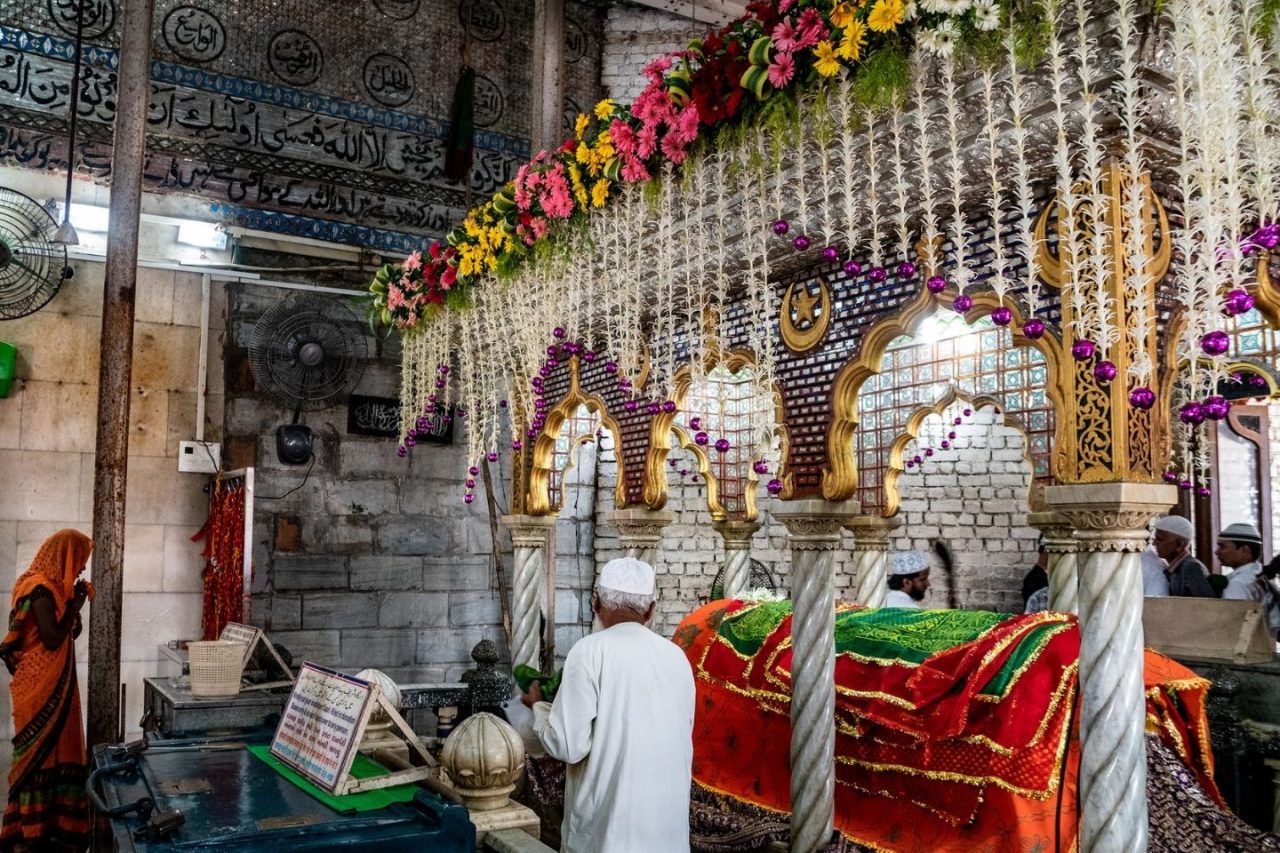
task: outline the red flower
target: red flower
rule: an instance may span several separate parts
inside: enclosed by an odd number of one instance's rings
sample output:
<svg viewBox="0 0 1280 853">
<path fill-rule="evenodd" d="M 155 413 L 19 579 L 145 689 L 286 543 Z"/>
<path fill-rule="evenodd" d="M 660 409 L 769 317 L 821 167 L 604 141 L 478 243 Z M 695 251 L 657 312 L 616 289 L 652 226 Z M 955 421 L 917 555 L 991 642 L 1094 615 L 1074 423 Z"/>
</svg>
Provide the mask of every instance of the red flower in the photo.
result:
<svg viewBox="0 0 1280 853">
<path fill-rule="evenodd" d="M 706 62 L 691 77 L 691 95 L 702 123 L 711 126 L 732 117 L 738 113 L 745 92 L 739 82 L 749 63 L 745 57 L 726 54 Z M 737 44 L 731 40 L 730 45 Z"/>
</svg>

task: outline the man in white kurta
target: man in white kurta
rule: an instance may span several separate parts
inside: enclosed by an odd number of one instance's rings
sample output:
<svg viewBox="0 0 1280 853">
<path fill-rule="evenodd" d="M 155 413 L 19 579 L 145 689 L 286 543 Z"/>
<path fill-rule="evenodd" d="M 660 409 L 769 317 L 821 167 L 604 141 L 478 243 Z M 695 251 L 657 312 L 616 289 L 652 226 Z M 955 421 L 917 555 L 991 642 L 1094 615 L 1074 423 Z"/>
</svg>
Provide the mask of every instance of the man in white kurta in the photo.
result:
<svg viewBox="0 0 1280 853">
<path fill-rule="evenodd" d="M 887 583 L 889 587 L 884 606 L 889 607 L 923 609 L 922 601 L 930 587 L 929 575 L 930 569 L 926 556 L 919 551 L 911 550 L 894 553 L 889 562 Z"/>
<path fill-rule="evenodd" d="M 1262 552 L 1262 536 L 1253 524 L 1237 523 L 1228 526 L 1219 534 L 1216 552 L 1220 565 L 1232 570 L 1222 597 L 1228 599 L 1262 602 L 1266 605 L 1269 627 L 1274 637 L 1280 629 L 1280 608 L 1277 604 L 1274 589 L 1263 575 L 1260 559 Z"/>
<path fill-rule="evenodd" d="M 645 627 L 654 611 L 654 569 L 640 561 L 626 557 L 604 565 L 591 603 L 602 629 L 578 641 L 568 652 L 560 686 L 553 703 L 541 702 L 541 688 L 535 683 L 523 698 L 534 710 L 534 730 L 548 754 L 568 764 L 561 853 L 687 853 L 689 849 L 689 813 L 694 705 L 694 683 L 690 664 L 681 649 Z"/>
</svg>

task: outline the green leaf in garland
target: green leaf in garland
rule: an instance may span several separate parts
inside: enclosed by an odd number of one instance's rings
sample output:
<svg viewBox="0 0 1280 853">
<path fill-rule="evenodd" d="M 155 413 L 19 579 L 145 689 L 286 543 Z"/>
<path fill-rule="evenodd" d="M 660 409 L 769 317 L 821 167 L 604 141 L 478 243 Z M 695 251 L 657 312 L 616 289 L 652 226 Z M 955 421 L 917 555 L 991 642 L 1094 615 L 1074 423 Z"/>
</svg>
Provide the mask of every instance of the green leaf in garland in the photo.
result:
<svg viewBox="0 0 1280 853">
<path fill-rule="evenodd" d="M 752 64 L 743 74 L 740 81 L 741 87 L 752 93 L 758 100 L 764 100 L 767 96 L 765 89 L 769 85 L 767 69 Z M 772 93 L 771 89 L 768 94 Z"/>
<path fill-rule="evenodd" d="M 772 39 L 768 36 L 760 36 L 752 45 L 748 53 L 748 59 L 754 66 L 763 67 L 768 65 L 770 61 L 770 54 L 773 44 Z"/>
<path fill-rule="evenodd" d="M 680 68 L 668 75 L 665 81 L 667 89 L 675 106 L 681 107 L 688 102 L 691 91 L 691 81 L 689 72 L 684 68 Z"/>
</svg>

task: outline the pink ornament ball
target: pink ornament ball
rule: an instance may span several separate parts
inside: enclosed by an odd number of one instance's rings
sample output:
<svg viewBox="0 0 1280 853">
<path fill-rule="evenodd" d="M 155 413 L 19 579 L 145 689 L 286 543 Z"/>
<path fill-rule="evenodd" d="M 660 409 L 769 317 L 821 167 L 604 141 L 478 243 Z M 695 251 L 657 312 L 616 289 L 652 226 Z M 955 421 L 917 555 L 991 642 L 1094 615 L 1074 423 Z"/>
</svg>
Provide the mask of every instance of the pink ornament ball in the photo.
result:
<svg viewBox="0 0 1280 853">
<path fill-rule="evenodd" d="M 1255 241 L 1264 248 L 1270 250 L 1275 248 L 1280 242 L 1280 228 L 1274 223 L 1261 231 Z"/>
<path fill-rule="evenodd" d="M 822 256 L 825 262 L 834 263 L 839 257 L 839 252 L 837 248 L 833 246 L 826 246 L 822 251 Z"/>
<path fill-rule="evenodd" d="M 753 463 L 753 468 L 754 472 L 761 475 L 769 473 L 769 467 L 768 463 L 762 460 L 759 460 Z"/>
<path fill-rule="evenodd" d="M 1230 403 L 1223 397 L 1219 395 L 1214 395 L 1205 399 L 1202 404 L 1202 409 L 1206 418 L 1210 420 L 1219 421 L 1227 417 L 1230 411 Z"/>
<path fill-rule="evenodd" d="M 805 251 L 810 247 L 811 243 L 810 239 L 803 235 L 798 235 L 792 240 L 794 248 L 798 251 Z"/>
<path fill-rule="evenodd" d="M 669 414 L 676 412 L 677 407 L 676 403 L 670 399 L 662 403 L 662 411 Z"/>
<path fill-rule="evenodd" d="M 1166 483 L 1173 484 L 1177 483 L 1179 479 L 1178 473 L 1171 470 L 1163 472 L 1162 478 Z"/>
<path fill-rule="evenodd" d="M 953 419 L 953 424 L 958 426 L 962 424 L 963 423 L 963 419 L 961 417 L 957 416 L 957 417 Z"/>
<path fill-rule="evenodd" d="M 407 456 L 408 452 L 408 448 L 404 444 L 397 446 L 397 456 L 403 458 Z"/>
<path fill-rule="evenodd" d="M 966 294 L 958 294 L 953 303 L 953 309 L 958 313 L 962 314 L 967 312 L 972 308 L 973 302 L 972 298 Z"/>
<path fill-rule="evenodd" d="M 942 275 L 932 275 L 926 282 L 926 288 L 930 293 L 939 294 L 945 291 L 947 287 L 947 281 Z"/>
<path fill-rule="evenodd" d="M 888 272 L 883 266 L 876 266 L 869 271 L 868 276 L 873 283 L 881 283 L 888 279 Z"/>
<path fill-rule="evenodd" d="M 729 440 L 725 438 L 721 438 L 716 441 L 714 446 L 717 452 L 724 454 L 726 452 L 731 448 L 731 444 Z"/>
<path fill-rule="evenodd" d="M 1117 377 L 1118 369 L 1116 365 L 1109 361 L 1101 361 L 1094 366 L 1093 370 L 1093 374 L 1096 381 L 1102 384 L 1108 384 Z"/>
<path fill-rule="evenodd" d="M 650 415 L 654 415 L 658 414 L 661 410 L 661 405 L 655 402 L 647 405 L 646 410 Z"/>
<path fill-rule="evenodd" d="M 1024 323 L 1022 329 L 1022 334 L 1029 339 L 1034 340 L 1038 339 L 1044 335 L 1046 327 L 1043 321 L 1033 318 Z"/>
<path fill-rule="evenodd" d="M 784 236 L 790 231 L 790 224 L 785 220 L 780 219 L 774 222 L 772 226 L 772 229 L 775 234 L 779 236 Z"/>
<path fill-rule="evenodd" d="M 705 432 L 700 431 L 695 434 L 695 443 L 700 446 L 707 446 L 710 442 L 710 436 Z"/>
<path fill-rule="evenodd" d="M 1255 387 L 1263 387 L 1267 385 L 1266 379 L 1260 375 L 1254 374 L 1249 377 L 1249 384 Z"/>
<path fill-rule="evenodd" d="M 1202 351 L 1207 355 L 1213 357 L 1217 357 L 1225 354 L 1230 348 L 1230 339 L 1226 332 L 1219 330 L 1215 330 L 1205 334 L 1201 339 L 1200 343 Z"/>
<path fill-rule="evenodd" d="M 427 398 L 428 402 L 432 404 L 436 403 L 437 397 L 435 394 L 429 394 Z"/>
<path fill-rule="evenodd" d="M 435 385 L 436 389 L 441 389 L 445 388 L 447 384 L 445 380 L 441 378 L 436 380 Z"/>
<path fill-rule="evenodd" d="M 463 499 L 465 504 L 470 504 L 474 502 L 474 495 L 470 493 L 465 494 Z"/>
<path fill-rule="evenodd" d="M 903 261 L 897 265 L 897 274 L 903 278 L 908 278 L 912 277 L 916 274 L 917 268 L 913 262 L 907 261 Z"/>
<path fill-rule="evenodd" d="M 772 495 L 777 495 L 783 491 L 783 483 L 778 479 L 771 479 L 766 486 L 768 493 Z"/>
<path fill-rule="evenodd" d="M 1201 486 L 1196 489 L 1197 494 L 1201 497 L 1208 497 L 1212 494 L 1212 490 L 1207 486 Z"/>
<path fill-rule="evenodd" d="M 1081 339 L 1074 342 L 1071 348 L 1071 354 L 1074 359 L 1078 361 L 1086 361 L 1094 357 L 1096 353 L 1097 347 L 1093 341 L 1086 339 Z"/>
<path fill-rule="evenodd" d="M 513 451 L 520 451 L 522 448 L 522 443 L 520 439 L 516 439 L 512 441 L 512 447 Z"/>
<path fill-rule="evenodd" d="M 486 457 L 489 462 L 497 462 L 500 455 L 496 452 L 490 451 Z"/>
<path fill-rule="evenodd" d="M 1156 395 L 1150 388 L 1143 386 L 1132 389 L 1129 395 L 1129 402 L 1132 407 L 1142 410 L 1148 410 L 1152 408 L 1156 401 Z"/>
<path fill-rule="evenodd" d="M 847 260 L 843 265 L 843 271 L 850 276 L 856 276 L 860 274 L 862 268 L 860 263 L 855 260 Z"/>
<path fill-rule="evenodd" d="M 1182 423 L 1190 425 L 1197 425 L 1203 422 L 1206 417 L 1202 406 L 1199 402 L 1191 401 L 1182 405 L 1179 410 L 1179 418 Z"/>
<path fill-rule="evenodd" d="M 689 420 L 689 427 L 695 431 L 701 429 L 701 417 L 694 417 Z"/>
<path fill-rule="evenodd" d="M 549 368 L 545 366 L 540 367 L 538 373 L 540 377 L 545 378 L 549 377 L 551 372 Z"/>
<path fill-rule="evenodd" d="M 438 367 L 438 372 L 442 375 L 447 375 L 450 370 L 449 366 L 446 364 L 440 364 Z"/>
<path fill-rule="evenodd" d="M 553 344 L 554 345 L 549 345 L 546 349 L 547 354 L 553 359 L 558 355 L 559 351 L 559 347 Z"/>
<path fill-rule="evenodd" d="M 1009 325 L 1013 318 L 1013 313 L 1011 309 L 1006 306 L 999 306 L 992 311 L 991 316 L 992 321 L 995 325 L 1003 327 Z"/>
</svg>

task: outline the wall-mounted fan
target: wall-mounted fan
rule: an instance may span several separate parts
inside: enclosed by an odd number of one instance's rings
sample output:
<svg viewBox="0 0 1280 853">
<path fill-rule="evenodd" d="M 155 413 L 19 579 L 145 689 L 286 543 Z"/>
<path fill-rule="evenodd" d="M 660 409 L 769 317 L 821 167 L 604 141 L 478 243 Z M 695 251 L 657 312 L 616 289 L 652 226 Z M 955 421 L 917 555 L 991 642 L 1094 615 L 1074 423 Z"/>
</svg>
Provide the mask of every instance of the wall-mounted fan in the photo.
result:
<svg viewBox="0 0 1280 853">
<path fill-rule="evenodd" d="M 343 302 L 318 294 L 299 292 L 291 295 L 272 306 L 256 323 L 249 344 L 250 365 L 258 391 L 294 411 L 293 424 L 281 425 L 277 431 L 277 455 L 283 464 L 299 464 L 307 462 L 313 454 L 313 436 L 309 428 L 298 423 L 301 411 L 322 409 L 345 399 L 358 384 L 363 374 L 367 357 L 367 344 L 361 320 Z"/>
<path fill-rule="evenodd" d="M 58 292 L 64 280 L 70 277 L 72 272 L 67 265 L 66 246 L 53 241 L 58 224 L 44 207 L 32 198 L 11 189 L 0 188 L 0 319 L 16 319 L 33 313 L 48 304 Z"/>
</svg>

